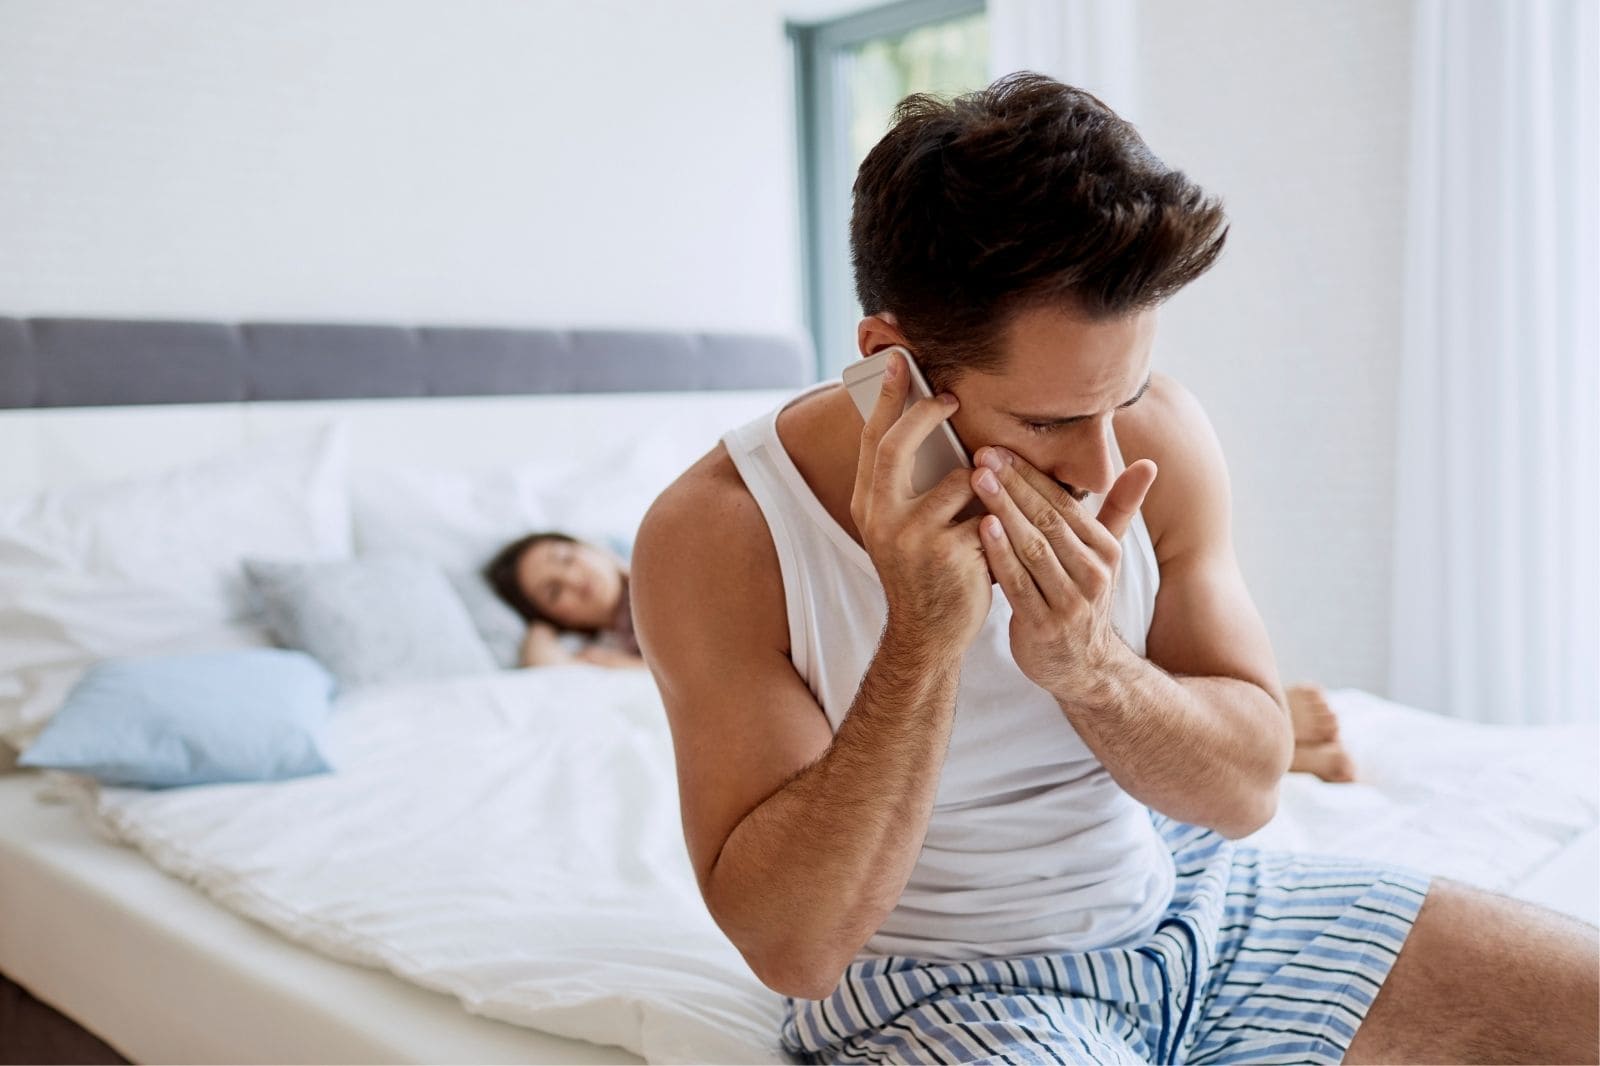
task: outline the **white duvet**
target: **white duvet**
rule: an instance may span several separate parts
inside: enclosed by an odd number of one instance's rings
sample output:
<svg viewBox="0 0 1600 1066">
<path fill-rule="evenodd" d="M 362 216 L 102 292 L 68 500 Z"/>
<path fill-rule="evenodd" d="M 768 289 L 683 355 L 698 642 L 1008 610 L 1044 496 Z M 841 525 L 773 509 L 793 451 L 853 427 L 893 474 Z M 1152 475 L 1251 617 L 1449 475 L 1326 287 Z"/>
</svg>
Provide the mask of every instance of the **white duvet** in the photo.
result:
<svg viewBox="0 0 1600 1066">
<path fill-rule="evenodd" d="M 648 674 L 574 666 L 367 689 L 341 698 L 329 744 L 339 772 L 280 784 L 214 786 L 154 792 L 106 788 L 85 798 L 100 825 L 224 904 L 326 954 L 393 972 L 418 984 L 455 995 L 474 1013 L 631 1051 L 652 1062 L 785 1062 L 776 1042 L 782 1000 L 762 986 L 704 911 L 682 843 L 670 733 Z M 1397 860 L 1511 893 L 1535 884 L 1533 896 L 1593 920 L 1594 872 L 1541 884 L 1538 872 L 1593 837 L 1597 817 L 1595 731 L 1587 728 L 1499 729 L 1454 723 L 1346 689 L 1331 695 L 1370 784 L 1335 786 L 1294 774 L 1286 781 L 1279 817 L 1258 835 L 1258 843 Z"/>
</svg>

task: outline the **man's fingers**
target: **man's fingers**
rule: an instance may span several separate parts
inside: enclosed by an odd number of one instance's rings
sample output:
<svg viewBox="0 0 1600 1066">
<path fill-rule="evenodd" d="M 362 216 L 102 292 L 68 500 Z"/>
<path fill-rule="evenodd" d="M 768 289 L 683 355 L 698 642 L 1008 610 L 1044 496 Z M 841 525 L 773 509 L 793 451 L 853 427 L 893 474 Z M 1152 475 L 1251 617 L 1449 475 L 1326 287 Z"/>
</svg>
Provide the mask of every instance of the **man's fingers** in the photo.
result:
<svg viewBox="0 0 1600 1066">
<path fill-rule="evenodd" d="M 949 473 L 935 486 L 925 493 L 921 505 L 931 518 L 936 518 L 948 523 L 957 517 L 967 505 L 977 499 L 977 494 L 971 484 L 971 469 L 961 468 Z"/>
<path fill-rule="evenodd" d="M 893 424 L 878 442 L 875 475 L 894 487 L 901 498 L 915 495 L 912 479 L 916 453 L 926 438 L 938 429 L 940 423 L 948 419 L 959 406 L 955 402 L 947 403 L 937 396 L 932 398 L 918 400 Z"/>
<path fill-rule="evenodd" d="M 1142 504 L 1157 475 L 1157 466 L 1153 460 L 1147 458 L 1136 461 L 1125 469 L 1106 496 L 1097 515 L 1098 520 L 1118 541 L 1122 539 L 1134 515 Z"/>
<path fill-rule="evenodd" d="M 1058 512 L 1076 536 L 1096 554 L 1105 557 L 1116 548 L 1116 539 L 1098 525 L 1083 506 L 1060 486 L 1054 479 L 1019 457 L 1006 453 L 1012 460 L 997 474 L 1019 505 L 1031 510 L 1036 509 L 1035 500 L 1042 502 Z"/>
<path fill-rule="evenodd" d="M 858 456 L 857 485 L 867 484 L 876 458 L 878 444 L 900 415 L 909 389 L 909 377 L 899 352 L 891 352 L 888 357 L 878 397 L 870 416 L 866 419 Z"/>
<path fill-rule="evenodd" d="M 1081 572 L 1088 561 L 1088 549 L 1071 534 L 1055 510 L 1049 512 L 1053 519 L 1048 530 L 1042 527 L 1027 513 L 1021 510 L 997 474 L 987 468 L 980 468 L 972 477 L 972 482 L 985 506 L 1002 524 L 1005 542 L 1014 556 L 1027 569 L 1044 600 L 1053 608 L 1066 609 L 1073 595 L 1072 585 L 1083 588 L 1087 574 Z M 996 574 L 1004 586 L 1006 577 L 997 570 Z M 983 528 L 992 528 L 986 521 Z M 1065 543 L 1070 536 L 1072 544 Z"/>
<path fill-rule="evenodd" d="M 1014 549 L 1002 521 L 994 515 L 987 515 L 979 520 L 979 532 L 992 577 L 1000 585 L 1014 612 L 1026 618 L 1038 619 L 1048 611 L 1048 602 L 1028 567 Z"/>
</svg>

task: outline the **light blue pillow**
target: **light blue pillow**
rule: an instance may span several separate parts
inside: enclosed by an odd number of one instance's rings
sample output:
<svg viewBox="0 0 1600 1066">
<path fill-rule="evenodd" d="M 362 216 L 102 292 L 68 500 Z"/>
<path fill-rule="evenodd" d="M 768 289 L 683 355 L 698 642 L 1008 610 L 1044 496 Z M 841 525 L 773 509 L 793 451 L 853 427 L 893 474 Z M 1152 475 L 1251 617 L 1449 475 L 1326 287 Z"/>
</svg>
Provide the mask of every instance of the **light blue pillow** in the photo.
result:
<svg viewBox="0 0 1600 1066">
<path fill-rule="evenodd" d="M 163 787 L 226 782 L 282 780 L 331 770 L 318 742 L 337 685 L 331 674 L 311 657 L 298 651 L 262 648 L 179 655 L 108 659 L 95 664 L 69 693 L 64 704 L 18 760 L 18 766 L 59 769 L 87 774 L 106 784 Z"/>
</svg>

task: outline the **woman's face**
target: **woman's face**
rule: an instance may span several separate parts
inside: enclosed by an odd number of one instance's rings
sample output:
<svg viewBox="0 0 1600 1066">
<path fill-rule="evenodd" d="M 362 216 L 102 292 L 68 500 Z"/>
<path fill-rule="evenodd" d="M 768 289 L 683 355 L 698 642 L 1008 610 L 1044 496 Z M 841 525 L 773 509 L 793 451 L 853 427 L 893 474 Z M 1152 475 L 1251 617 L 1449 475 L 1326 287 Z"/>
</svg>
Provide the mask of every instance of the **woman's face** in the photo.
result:
<svg viewBox="0 0 1600 1066">
<path fill-rule="evenodd" d="M 576 629 L 597 629 L 609 626 L 621 601 L 622 573 L 616 561 L 606 553 L 586 543 L 570 543 L 554 539 L 539 541 L 522 553 L 517 570 L 518 582 L 523 592 L 540 611 L 560 626 Z"/>
</svg>

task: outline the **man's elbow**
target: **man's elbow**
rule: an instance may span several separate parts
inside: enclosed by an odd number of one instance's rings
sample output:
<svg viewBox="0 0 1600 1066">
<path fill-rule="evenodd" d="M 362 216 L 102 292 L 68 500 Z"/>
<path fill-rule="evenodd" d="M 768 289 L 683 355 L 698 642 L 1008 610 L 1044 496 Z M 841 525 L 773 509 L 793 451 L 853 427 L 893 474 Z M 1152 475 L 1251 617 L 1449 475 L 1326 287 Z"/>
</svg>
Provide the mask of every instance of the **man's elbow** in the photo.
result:
<svg viewBox="0 0 1600 1066">
<path fill-rule="evenodd" d="M 712 896 L 706 893 L 709 914 L 744 959 L 751 971 L 763 985 L 780 994 L 798 999 L 825 999 L 831 994 L 843 975 L 845 966 L 819 959 L 801 945 L 750 935 L 749 915 L 743 923 L 712 904 Z M 760 927 L 771 930 L 770 919 L 760 918 Z"/>
<path fill-rule="evenodd" d="M 755 970 L 757 976 L 766 987 L 780 994 L 798 999 L 819 1000 L 828 998 L 837 987 L 844 971 L 823 973 L 817 970 L 808 970 L 802 967 L 780 967 L 766 966 Z"/>
<path fill-rule="evenodd" d="M 790 945 L 770 944 L 758 951 L 747 950 L 735 942 L 749 967 L 762 984 L 779 994 L 798 999 L 819 1000 L 830 996 L 842 978 L 845 967 L 821 961 Z"/>
<path fill-rule="evenodd" d="M 1278 801 L 1278 782 L 1274 781 L 1271 785 L 1250 791 L 1236 801 L 1234 809 L 1225 820 L 1220 820 L 1212 827 L 1225 838 L 1237 840 L 1249 836 L 1267 825 L 1276 814 Z"/>
<path fill-rule="evenodd" d="M 1250 835 L 1267 825 L 1276 814 L 1281 781 L 1288 771 L 1294 755 L 1294 738 L 1292 728 L 1280 709 L 1274 720 L 1278 741 L 1271 760 L 1266 767 L 1252 774 L 1253 780 L 1245 784 L 1234 798 L 1226 823 L 1213 826 L 1219 833 L 1230 839 L 1239 839 Z"/>
</svg>

